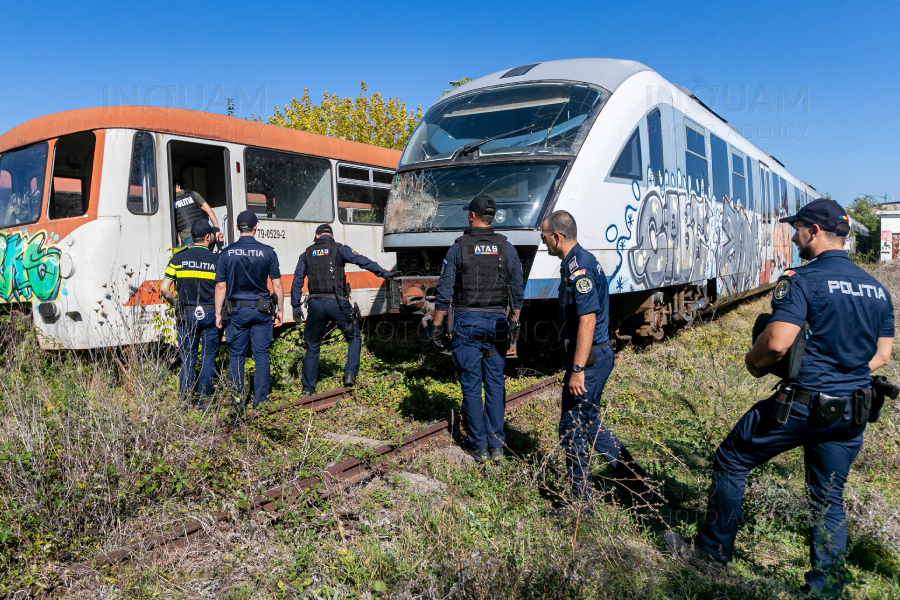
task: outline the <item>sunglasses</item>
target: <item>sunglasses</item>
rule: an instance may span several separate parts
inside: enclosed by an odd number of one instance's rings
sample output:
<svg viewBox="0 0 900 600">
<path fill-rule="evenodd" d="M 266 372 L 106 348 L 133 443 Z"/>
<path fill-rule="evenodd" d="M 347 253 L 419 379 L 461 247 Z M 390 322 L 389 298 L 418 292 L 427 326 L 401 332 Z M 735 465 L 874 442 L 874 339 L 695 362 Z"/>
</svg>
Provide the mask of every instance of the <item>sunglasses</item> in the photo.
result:
<svg viewBox="0 0 900 600">
<path fill-rule="evenodd" d="M 561 237 L 566 237 L 565 235 L 558 232 L 554 232 L 546 236 L 542 234 L 540 236 L 541 241 L 546 244 L 547 242 L 547 237 L 552 237 L 550 236 L 558 235 Z"/>
</svg>

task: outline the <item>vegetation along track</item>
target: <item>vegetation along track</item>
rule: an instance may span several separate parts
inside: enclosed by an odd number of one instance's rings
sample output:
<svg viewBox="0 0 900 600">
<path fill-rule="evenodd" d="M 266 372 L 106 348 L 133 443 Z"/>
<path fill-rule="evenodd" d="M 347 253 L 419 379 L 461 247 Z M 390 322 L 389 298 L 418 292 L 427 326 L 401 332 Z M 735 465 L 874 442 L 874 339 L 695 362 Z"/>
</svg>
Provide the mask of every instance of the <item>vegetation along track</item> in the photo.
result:
<svg viewBox="0 0 900 600">
<path fill-rule="evenodd" d="M 451 441 L 460 417 L 432 424 L 405 437 L 397 445 L 387 444 L 375 448 L 367 458 L 345 460 L 324 470 L 320 477 L 310 477 L 291 484 L 274 488 L 252 498 L 250 510 L 256 520 L 266 521 L 278 518 L 289 506 L 300 502 L 315 503 L 332 496 L 339 490 L 360 482 L 383 469 L 372 461 L 382 462 L 388 459 L 398 460 L 424 449 L 432 449 Z M 77 572 L 96 567 L 109 566 L 128 559 L 136 553 L 154 550 L 167 545 L 197 538 L 203 533 L 205 523 L 193 518 L 179 523 L 165 532 L 127 546 L 99 554 L 87 563 L 74 566 L 72 570 Z M 352 392 L 348 387 L 328 391 L 291 401 L 283 401 L 263 411 L 257 411 L 253 414 L 272 414 L 298 408 L 314 411 L 325 411 Z M 520 391 L 507 395 L 506 410 L 510 411 L 539 396 L 558 383 L 558 377 L 552 376 Z M 231 514 L 222 511 L 211 515 L 213 522 L 227 521 Z"/>
</svg>

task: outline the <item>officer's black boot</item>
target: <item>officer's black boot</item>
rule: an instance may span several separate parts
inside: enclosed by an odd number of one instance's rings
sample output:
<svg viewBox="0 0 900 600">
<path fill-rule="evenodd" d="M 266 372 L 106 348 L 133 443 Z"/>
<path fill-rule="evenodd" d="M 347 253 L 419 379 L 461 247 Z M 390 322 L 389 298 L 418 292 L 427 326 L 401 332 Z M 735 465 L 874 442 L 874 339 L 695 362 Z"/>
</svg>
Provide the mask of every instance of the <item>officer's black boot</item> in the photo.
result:
<svg viewBox="0 0 900 600">
<path fill-rule="evenodd" d="M 347 371 L 344 373 L 343 384 L 346 387 L 352 387 L 356 385 L 356 373 L 351 371 Z"/>
<path fill-rule="evenodd" d="M 707 552 L 697 547 L 695 539 L 686 539 L 677 533 L 669 531 L 663 534 L 663 540 L 667 550 L 675 558 L 689 564 L 710 575 L 717 575 L 724 569 L 725 563 L 721 562 Z"/>
<path fill-rule="evenodd" d="M 652 502 L 654 494 L 653 481 L 643 468 L 637 463 L 626 448 L 622 445 L 614 468 L 619 485 L 629 494 L 635 503 L 648 504 Z"/>
</svg>

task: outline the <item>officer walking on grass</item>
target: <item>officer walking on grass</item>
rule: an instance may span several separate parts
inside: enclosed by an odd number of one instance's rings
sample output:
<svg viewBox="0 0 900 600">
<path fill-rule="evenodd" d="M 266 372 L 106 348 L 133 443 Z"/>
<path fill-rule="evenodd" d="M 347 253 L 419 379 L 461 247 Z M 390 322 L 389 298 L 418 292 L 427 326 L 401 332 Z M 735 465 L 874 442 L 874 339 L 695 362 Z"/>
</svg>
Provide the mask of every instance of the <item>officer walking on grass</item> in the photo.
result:
<svg viewBox="0 0 900 600">
<path fill-rule="evenodd" d="M 560 443 L 565 451 L 568 470 L 572 483 L 572 499 L 584 503 L 587 511 L 591 511 L 592 480 L 590 469 L 591 448 L 608 461 L 625 487 L 638 494 L 646 492 L 650 481 L 645 471 L 639 466 L 612 431 L 605 426 L 600 417 L 600 403 L 603 390 L 614 364 L 614 351 L 609 338 L 609 300 L 607 280 L 595 257 L 577 243 L 577 224 L 567 211 L 556 211 L 543 221 L 541 238 L 550 255 L 561 259 L 558 317 L 561 323 L 560 337 L 567 357 L 562 393 L 562 410 L 559 428 Z"/>
<path fill-rule="evenodd" d="M 684 560 L 713 572 L 731 560 L 742 509 L 745 480 L 750 470 L 793 448 L 803 446 L 810 497 L 817 515 L 812 528 L 810 555 L 812 568 L 806 575 L 806 588 L 816 594 L 840 595 L 843 585 L 843 557 L 846 551 L 846 520 L 843 504 L 843 490 L 852 463 L 859 452 L 872 407 L 871 372 L 888 363 L 893 345 L 894 319 L 891 297 L 879 282 L 851 262 L 842 247 L 849 230 L 849 221 L 843 208 L 832 200 L 816 199 L 794 215 L 780 220 L 796 229 L 792 240 L 806 264 L 784 272 L 774 288 L 771 320 L 745 357 L 746 368 L 755 377 L 761 377 L 787 354 L 801 331 L 809 335 L 796 381 L 783 381 L 775 395 L 751 407 L 719 446 L 715 458 L 706 522 L 695 539 L 687 540 L 671 532 L 663 536 L 669 550 Z"/>
<path fill-rule="evenodd" d="M 350 287 L 345 278 L 344 263 L 354 264 L 385 279 L 391 279 L 392 273 L 351 248 L 335 241 L 332 227 L 326 223 L 316 228 L 315 240 L 298 259 L 291 290 L 291 302 L 296 322 L 302 318 L 303 279 L 308 279 L 308 315 L 305 322 L 304 339 L 307 348 L 303 366 L 302 383 L 304 395 L 310 395 L 315 392 L 321 343 L 327 326 L 333 322 L 340 329 L 349 345 L 343 380 L 345 386 L 354 386 L 360 366 L 361 338 L 357 317 L 349 302 Z"/>
<path fill-rule="evenodd" d="M 206 218 L 200 218 L 193 223 L 190 230 L 193 244 L 176 252 L 167 265 L 160 291 L 165 300 L 175 307 L 179 352 L 182 363 L 179 381 L 179 390 L 182 401 L 189 402 L 194 387 L 198 347 L 202 345 L 202 352 L 199 382 L 199 408 L 204 409 L 207 405 L 213 393 L 212 379 L 215 373 L 215 359 L 219 346 L 219 331 L 216 326 L 215 311 L 215 285 L 214 281 L 218 256 L 208 249 L 215 243 L 219 229 L 210 225 Z M 172 289 L 173 284 L 177 299 Z"/>
<path fill-rule="evenodd" d="M 444 322 L 450 304 L 454 304 L 452 355 L 460 380 L 463 396 L 463 409 L 469 432 L 466 450 L 478 463 L 502 459 L 504 446 L 505 384 L 503 373 L 508 345 L 514 344 L 518 336 L 518 321 L 524 297 L 522 269 L 515 247 L 491 227 L 497 209 L 493 199 L 485 195 L 478 195 L 467 205 L 469 228 L 450 248 L 444 260 L 436 294 L 433 341 L 441 350 L 446 347 L 446 326 Z M 507 321 L 507 311 L 512 306 L 511 325 Z M 484 398 L 482 402 L 482 383 L 484 387 Z"/>
<path fill-rule="evenodd" d="M 258 223 L 257 215 L 250 211 L 242 211 L 236 221 L 241 236 L 222 252 L 217 265 L 215 298 L 216 326 L 221 329 L 227 317 L 226 337 L 229 353 L 228 377 L 238 404 L 243 406 L 244 367 L 249 343 L 255 364 L 253 408 L 267 400 L 270 392 L 270 371 L 269 352 L 273 339 L 273 327 L 281 326 L 283 321 L 283 290 L 278 258 L 273 248 L 254 239 Z M 274 294 L 269 292 L 267 284 L 270 279 Z"/>
</svg>

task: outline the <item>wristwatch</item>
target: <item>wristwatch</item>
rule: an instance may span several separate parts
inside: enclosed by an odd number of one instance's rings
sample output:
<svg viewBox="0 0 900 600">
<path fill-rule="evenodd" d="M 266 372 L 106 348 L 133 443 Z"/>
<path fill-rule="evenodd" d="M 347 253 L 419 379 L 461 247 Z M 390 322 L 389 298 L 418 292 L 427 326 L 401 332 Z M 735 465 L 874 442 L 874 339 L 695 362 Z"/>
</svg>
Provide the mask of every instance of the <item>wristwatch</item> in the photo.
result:
<svg viewBox="0 0 900 600">
<path fill-rule="evenodd" d="M 583 366 L 578 364 L 573 364 L 572 371 L 576 373 L 584 372 L 583 371 Z"/>
</svg>

